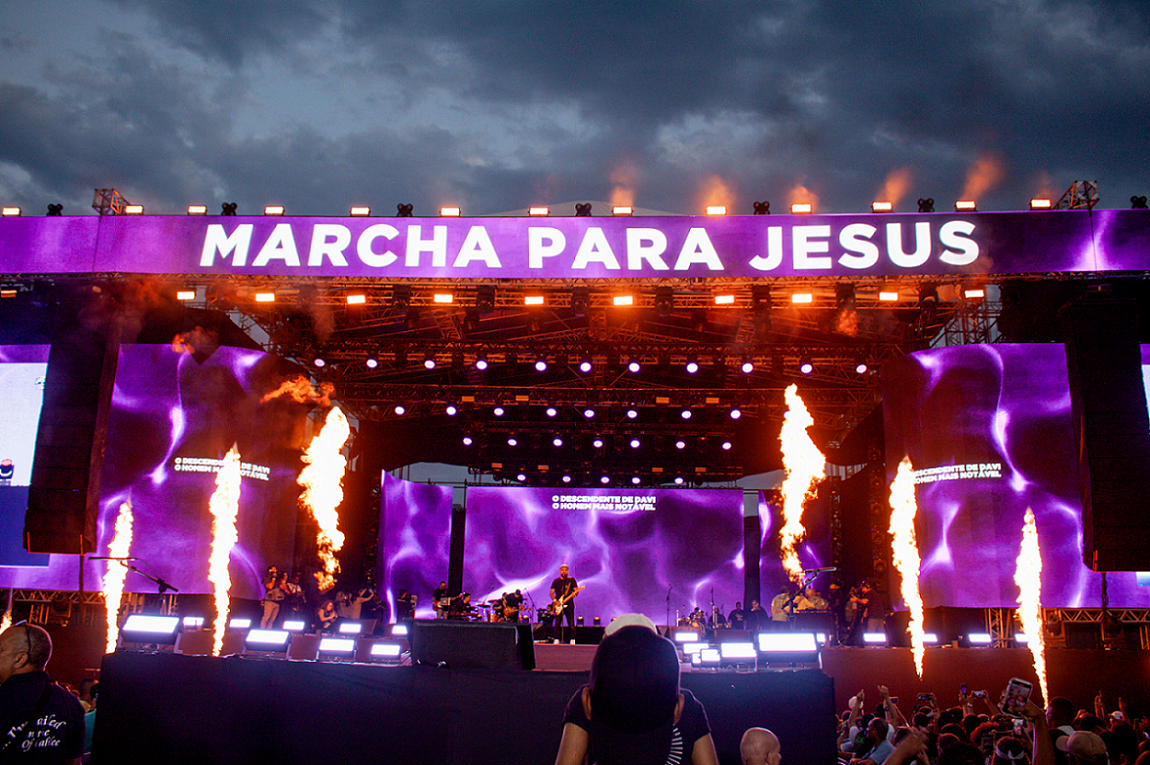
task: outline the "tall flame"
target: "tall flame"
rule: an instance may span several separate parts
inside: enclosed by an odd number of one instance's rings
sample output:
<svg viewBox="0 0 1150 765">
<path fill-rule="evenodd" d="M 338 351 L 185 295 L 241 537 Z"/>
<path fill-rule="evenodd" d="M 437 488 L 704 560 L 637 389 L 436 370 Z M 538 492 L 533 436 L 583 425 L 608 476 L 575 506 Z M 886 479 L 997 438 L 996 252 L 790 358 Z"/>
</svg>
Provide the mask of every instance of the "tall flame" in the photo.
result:
<svg viewBox="0 0 1150 765">
<path fill-rule="evenodd" d="M 909 628 L 917 675 L 922 678 L 925 649 L 924 618 L 924 606 L 919 590 L 920 559 L 914 522 L 917 510 L 913 472 L 910 460 L 904 457 L 890 486 L 890 501 L 891 507 L 890 532 L 892 536 L 892 561 L 900 575 L 902 596 L 910 611 Z"/>
<path fill-rule="evenodd" d="M 316 573 L 320 590 L 325 591 L 334 586 L 334 574 L 340 571 L 335 554 L 343 547 L 344 535 L 339 529 L 337 509 L 343 498 L 342 481 L 346 463 L 341 451 L 350 434 L 350 427 L 342 411 L 336 407 L 331 409 L 320 432 L 315 436 L 302 457 L 305 466 L 297 481 L 305 489 L 300 500 L 318 523 L 317 549 L 325 570 Z"/>
<path fill-rule="evenodd" d="M 1028 646 L 1032 655 L 1035 669 L 1040 685 L 1043 700 L 1049 702 L 1044 653 L 1045 646 L 1040 602 L 1041 592 L 1041 570 L 1042 566 L 1037 529 L 1033 511 L 1027 507 L 1024 523 L 1019 555 L 1016 563 L 1015 582 L 1020 589 L 1018 614 L 1023 630 L 1028 637 Z"/>
<path fill-rule="evenodd" d="M 807 498 L 814 498 L 816 482 L 825 476 L 825 458 L 811 439 L 807 431 L 814 421 L 797 391 L 797 386 L 792 384 L 784 391 L 787 408 L 780 434 L 784 471 L 784 480 L 781 486 L 783 525 L 780 531 L 783 565 L 790 578 L 796 582 L 800 581 L 802 567 L 799 561 L 796 546 L 805 533 L 802 523 L 803 505 Z"/>
<path fill-rule="evenodd" d="M 14 589 L 10 587 L 8 595 L 7 606 L 3 615 L 0 619 L 0 633 L 6 631 L 12 624 L 12 610 L 14 599 Z"/>
<path fill-rule="evenodd" d="M 106 653 L 114 653 L 118 639 L 118 615 L 128 569 L 114 561 L 107 561 L 108 569 L 105 574 L 103 590 L 106 607 Z M 120 506 L 114 529 L 114 536 L 108 550 L 108 555 L 115 558 L 123 558 L 128 556 L 133 536 L 133 520 L 131 501 L 126 501 Z"/>
<path fill-rule="evenodd" d="M 212 529 L 213 538 L 209 563 L 209 578 L 213 586 L 216 614 L 213 629 L 214 644 L 213 655 L 219 655 L 222 648 L 224 631 L 229 615 L 229 592 L 231 585 L 229 561 L 231 551 L 238 540 L 237 523 L 241 478 L 240 459 L 237 446 L 233 445 L 225 457 L 216 479 L 216 488 L 209 502 L 209 508 L 213 518 Z"/>
</svg>

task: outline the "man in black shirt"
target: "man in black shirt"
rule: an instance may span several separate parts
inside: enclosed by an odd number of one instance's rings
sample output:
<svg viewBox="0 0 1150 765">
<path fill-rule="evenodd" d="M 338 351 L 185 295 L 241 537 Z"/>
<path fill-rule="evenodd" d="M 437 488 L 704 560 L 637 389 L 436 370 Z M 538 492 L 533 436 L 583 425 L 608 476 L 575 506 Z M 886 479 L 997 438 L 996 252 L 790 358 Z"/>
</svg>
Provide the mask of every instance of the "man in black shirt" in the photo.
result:
<svg viewBox="0 0 1150 765">
<path fill-rule="evenodd" d="M 84 714 L 79 701 L 71 694 L 53 683 L 44 668 L 51 655 L 52 645 L 48 632 L 37 626 L 21 622 L 0 634 L 0 763 L 38 763 L 48 765 L 80 763 L 83 754 L 84 734 Z"/>
<path fill-rule="evenodd" d="M 565 563 L 559 568 L 560 576 L 551 582 L 550 595 L 552 602 L 551 613 L 553 624 L 560 627 L 559 638 L 561 642 L 574 642 L 575 628 L 576 623 L 574 598 L 580 589 L 576 580 L 569 575 L 569 567 Z M 565 631 L 562 625 L 564 619 L 570 629 L 570 637 L 566 636 Z"/>
<path fill-rule="evenodd" d="M 450 599 L 448 595 L 448 589 L 446 581 L 441 581 L 438 587 L 433 590 L 432 599 L 437 619 L 446 619 L 450 608 Z"/>
</svg>

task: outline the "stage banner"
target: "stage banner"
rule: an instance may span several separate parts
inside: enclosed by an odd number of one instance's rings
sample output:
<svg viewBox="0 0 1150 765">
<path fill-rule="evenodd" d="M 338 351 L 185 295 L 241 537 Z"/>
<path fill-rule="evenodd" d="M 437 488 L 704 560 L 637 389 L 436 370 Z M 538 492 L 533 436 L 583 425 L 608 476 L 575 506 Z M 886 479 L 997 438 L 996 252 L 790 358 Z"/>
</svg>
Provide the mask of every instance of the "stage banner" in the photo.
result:
<svg viewBox="0 0 1150 765">
<path fill-rule="evenodd" d="M 259 216 L 106 216 L 102 218 L 0 219 L 0 255 L 8 271 L 32 273 L 104 272 L 158 274 L 267 275 L 311 277 L 486 279 L 490 278 L 601 279 L 669 277 L 841 277 L 1127 271 L 1144 269 L 1150 249 L 1150 212 L 1141 210 L 1028 211 L 1024 212 L 836 215 L 489 218 L 334 218 Z"/>
<path fill-rule="evenodd" d="M 949 347 L 913 353 L 884 365 L 882 385 L 888 483 L 894 476 L 901 461 L 908 456 L 915 473 L 917 509 L 916 530 L 921 560 L 919 586 L 925 605 L 983 608 L 1017 607 L 1019 592 L 1014 579 L 1027 507 L 1035 513 L 1042 562 L 1041 597 L 1043 607 L 1064 608 L 1101 607 L 1103 578 L 1082 563 L 1083 530 L 1065 353 L 1062 344 L 998 344 Z M 1150 586 L 1140 586 L 1136 573 L 1107 573 L 1109 606 L 1123 608 L 1150 608 Z"/>
<path fill-rule="evenodd" d="M 550 604 L 549 587 L 564 563 L 583 590 L 576 598 L 576 611 L 589 627 L 597 616 L 604 627 L 615 615 L 641 611 L 657 623 L 672 623 L 699 607 L 709 616 L 712 604 L 726 614 L 744 594 L 743 491 L 738 489 L 645 489 L 641 490 L 507 487 L 475 487 L 468 490 L 464 561 L 464 589 L 472 592 L 476 603 L 500 598 L 504 592 L 521 591 L 530 607 L 543 608 Z"/>
</svg>

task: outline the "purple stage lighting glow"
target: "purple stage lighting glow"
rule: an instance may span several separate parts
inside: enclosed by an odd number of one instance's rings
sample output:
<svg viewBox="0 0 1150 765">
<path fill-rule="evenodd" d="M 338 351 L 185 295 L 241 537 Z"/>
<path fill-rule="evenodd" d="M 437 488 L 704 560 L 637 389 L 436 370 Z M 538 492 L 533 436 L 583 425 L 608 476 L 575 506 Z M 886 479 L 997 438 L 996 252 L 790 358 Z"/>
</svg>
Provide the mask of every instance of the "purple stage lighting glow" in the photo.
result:
<svg viewBox="0 0 1150 765">
<path fill-rule="evenodd" d="M 557 416 L 557 409 L 554 407 L 548 407 L 545 412 L 548 417 L 553 417 Z"/>
<path fill-rule="evenodd" d="M 523 473 L 521 472 L 517 474 L 517 480 L 521 482 L 527 481 L 526 480 L 527 476 Z"/>
<path fill-rule="evenodd" d="M 688 374 L 694 374 L 698 372 L 699 368 L 698 362 L 694 360 L 689 360 L 686 364 L 685 368 Z"/>
<path fill-rule="evenodd" d="M 488 361 L 484 357 L 480 357 L 476 359 L 474 366 L 477 370 L 483 371 L 487 369 L 489 365 Z"/>
<path fill-rule="evenodd" d="M 449 416 L 453 416 L 457 414 L 458 410 L 454 405 L 448 405 L 445 410 L 445 413 Z"/>
<path fill-rule="evenodd" d="M 600 483 L 605 485 L 610 483 L 610 479 L 609 476 L 605 475 L 600 478 Z"/>
<path fill-rule="evenodd" d="M 552 442 L 554 447 L 562 447 L 564 442 L 561 437 L 555 437 Z"/>
<path fill-rule="evenodd" d="M 591 419 L 595 417 L 595 410 L 591 408 L 586 408 L 583 412 L 584 418 Z"/>
<path fill-rule="evenodd" d="M 684 409 L 681 413 L 681 418 L 685 420 L 691 419 L 692 413 L 690 409 Z"/>
<path fill-rule="evenodd" d="M 809 361 L 803 361 L 800 365 L 799 369 L 802 374 L 807 375 L 813 373 L 813 364 Z"/>
<path fill-rule="evenodd" d="M 686 444 L 685 440 L 680 439 L 675 442 L 676 449 L 681 450 L 686 449 Z"/>
<path fill-rule="evenodd" d="M 313 362 L 315 367 L 322 368 L 326 366 L 326 361 L 322 358 L 316 357 Z"/>
<path fill-rule="evenodd" d="M 546 372 L 548 365 L 546 360 L 542 359 L 537 359 L 533 367 L 539 372 Z"/>
<path fill-rule="evenodd" d="M 601 438 L 597 437 L 592 441 L 592 445 L 597 449 L 601 449 L 605 443 Z"/>
<path fill-rule="evenodd" d="M 591 372 L 592 368 L 592 362 L 589 360 L 582 360 L 579 365 L 579 371 L 585 374 Z"/>
<path fill-rule="evenodd" d="M 396 405 L 394 408 L 394 413 L 399 416 L 405 415 L 406 410 L 403 405 Z"/>
<path fill-rule="evenodd" d="M 639 439 L 635 438 L 632 438 L 629 443 L 632 449 L 636 449 L 640 447 L 641 443 Z"/>
<path fill-rule="evenodd" d="M 472 437 L 468 436 L 463 436 L 462 443 L 466 446 L 470 446 L 474 443 Z"/>
<path fill-rule="evenodd" d="M 572 479 L 570 475 L 563 475 L 561 480 L 565 484 L 567 484 L 571 483 Z"/>
<path fill-rule="evenodd" d="M 861 375 L 867 373 L 869 366 L 864 362 L 859 362 L 855 368 L 856 373 Z"/>
<path fill-rule="evenodd" d="M 378 360 L 373 357 L 367 359 L 365 363 L 368 369 L 372 369 L 373 370 L 377 368 L 379 364 Z"/>
<path fill-rule="evenodd" d="M 754 370 L 754 365 L 752 361 L 747 360 L 741 363 L 741 371 L 745 374 L 751 374 Z"/>
<path fill-rule="evenodd" d="M 629 419 L 635 419 L 638 417 L 638 413 L 636 409 L 631 408 L 627 410 L 626 415 Z"/>
<path fill-rule="evenodd" d="M 721 446 L 724 451 L 729 451 L 732 447 L 732 443 L 729 441 L 724 441 Z"/>
<path fill-rule="evenodd" d="M 514 447 L 518 445 L 518 440 L 514 437 L 508 437 L 507 442 L 508 446 Z"/>
<path fill-rule="evenodd" d="M 684 483 L 684 479 L 680 476 L 676 476 L 673 482 L 677 485 L 681 485 Z"/>
<path fill-rule="evenodd" d="M 634 476 L 631 480 L 632 484 L 637 485 L 641 483 L 641 478 L 638 476 Z"/>
<path fill-rule="evenodd" d="M 737 408 L 731 409 L 729 414 L 730 418 L 735 420 L 740 419 L 741 415 L 741 410 Z"/>
<path fill-rule="evenodd" d="M 424 362 L 425 369 L 431 370 L 436 368 L 436 363 L 435 359 L 431 357 L 427 357 Z"/>
<path fill-rule="evenodd" d="M 640 363 L 636 360 L 630 360 L 627 366 L 628 371 L 633 374 L 638 373 L 641 369 Z"/>
<path fill-rule="evenodd" d="M 500 406 L 497 406 L 492 410 L 495 417 L 502 417 L 505 413 L 504 408 Z"/>
</svg>

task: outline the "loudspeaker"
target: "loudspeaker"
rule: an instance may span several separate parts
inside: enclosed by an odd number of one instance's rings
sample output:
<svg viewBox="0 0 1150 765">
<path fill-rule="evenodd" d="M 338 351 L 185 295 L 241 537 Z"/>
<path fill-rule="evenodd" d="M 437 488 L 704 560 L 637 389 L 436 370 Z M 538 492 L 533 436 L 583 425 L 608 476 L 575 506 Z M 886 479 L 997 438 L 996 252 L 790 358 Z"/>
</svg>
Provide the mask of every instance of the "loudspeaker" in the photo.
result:
<svg viewBox="0 0 1150 765">
<path fill-rule="evenodd" d="M 1075 444 L 1079 462 L 1079 484 L 1083 503 L 1084 563 L 1094 571 L 1143 571 L 1150 565 L 1150 516 L 1145 512 L 1147 488 L 1150 483 L 1150 418 L 1142 376 L 1137 309 L 1135 302 L 1089 295 L 1064 307 L 1062 315 L 1072 407 Z"/>
<path fill-rule="evenodd" d="M 103 342 L 88 344 L 59 343 L 53 345 L 50 352 L 24 525 L 24 543 L 29 552 L 77 554 L 93 552 L 95 544 L 95 529 L 108 406 L 115 373 L 116 350 L 107 351 Z"/>
<path fill-rule="evenodd" d="M 409 637 L 413 662 L 417 664 L 455 668 L 510 670 L 530 670 L 535 668 L 535 657 L 530 624 L 476 623 L 447 620 L 413 620 Z"/>
<path fill-rule="evenodd" d="M 604 635 L 606 628 L 602 626 L 577 626 L 575 629 L 575 640 L 576 644 L 591 645 L 598 645 L 601 641 Z"/>
</svg>

